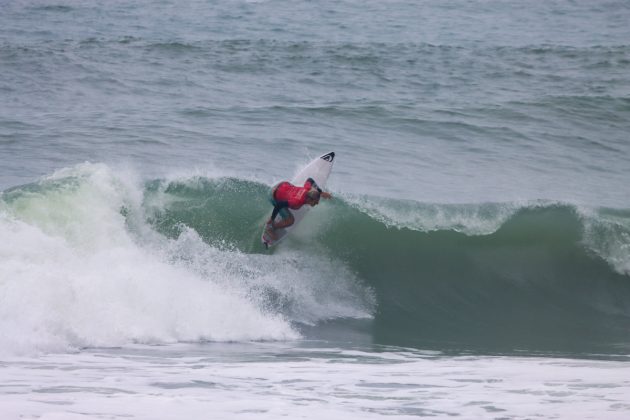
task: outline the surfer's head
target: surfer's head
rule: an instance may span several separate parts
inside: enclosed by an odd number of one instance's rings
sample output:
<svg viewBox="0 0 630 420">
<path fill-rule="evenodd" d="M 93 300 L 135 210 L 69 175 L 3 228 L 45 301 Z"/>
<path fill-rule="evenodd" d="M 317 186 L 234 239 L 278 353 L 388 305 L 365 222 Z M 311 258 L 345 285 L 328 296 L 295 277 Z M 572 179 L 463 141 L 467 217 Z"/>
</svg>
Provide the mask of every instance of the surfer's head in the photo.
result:
<svg viewBox="0 0 630 420">
<path fill-rule="evenodd" d="M 306 203 L 312 206 L 314 206 L 318 204 L 320 199 L 320 193 L 317 189 L 313 188 L 307 192 Z"/>
</svg>

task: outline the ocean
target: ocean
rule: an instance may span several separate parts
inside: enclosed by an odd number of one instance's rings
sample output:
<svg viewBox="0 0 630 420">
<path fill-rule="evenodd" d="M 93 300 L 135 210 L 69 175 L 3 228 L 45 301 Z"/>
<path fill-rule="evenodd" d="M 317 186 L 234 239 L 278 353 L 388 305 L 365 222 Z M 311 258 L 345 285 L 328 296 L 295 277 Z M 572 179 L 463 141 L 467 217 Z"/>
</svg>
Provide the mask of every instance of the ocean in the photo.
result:
<svg viewBox="0 0 630 420">
<path fill-rule="evenodd" d="M 151 0 L 98 2 L 89 0 L 8 0 L 0 3 L 0 418 L 6 419 L 81 420 L 108 419 L 337 419 L 445 417 L 506 419 L 627 419 L 630 415 L 630 4 L 626 1 L 404 0 L 258 0 Z M 294 175 L 313 158 L 333 150 L 337 157 L 326 189 L 332 193 L 278 246 L 266 251 L 259 241 L 262 227 L 272 210 L 267 199 L 271 186 Z"/>
</svg>

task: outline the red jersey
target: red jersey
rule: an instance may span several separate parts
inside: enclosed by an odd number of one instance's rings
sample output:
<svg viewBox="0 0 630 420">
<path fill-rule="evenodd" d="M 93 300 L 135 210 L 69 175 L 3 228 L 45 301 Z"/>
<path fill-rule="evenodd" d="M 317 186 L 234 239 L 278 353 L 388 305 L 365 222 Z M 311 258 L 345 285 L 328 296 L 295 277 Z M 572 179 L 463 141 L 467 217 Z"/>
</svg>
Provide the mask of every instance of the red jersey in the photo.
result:
<svg viewBox="0 0 630 420">
<path fill-rule="evenodd" d="M 288 203 L 288 207 L 295 210 L 301 208 L 306 203 L 307 193 L 313 186 L 313 181 L 309 178 L 302 187 L 295 186 L 288 182 L 284 182 L 278 185 L 275 190 L 274 197 L 275 201 L 279 203 L 284 202 Z"/>
</svg>

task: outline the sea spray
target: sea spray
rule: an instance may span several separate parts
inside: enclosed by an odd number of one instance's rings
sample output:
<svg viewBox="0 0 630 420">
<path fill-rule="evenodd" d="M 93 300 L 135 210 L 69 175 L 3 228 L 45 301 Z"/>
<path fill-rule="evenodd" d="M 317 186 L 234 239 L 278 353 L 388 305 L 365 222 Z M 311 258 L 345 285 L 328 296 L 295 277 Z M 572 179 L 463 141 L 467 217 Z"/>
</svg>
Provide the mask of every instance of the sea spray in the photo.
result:
<svg viewBox="0 0 630 420">
<path fill-rule="evenodd" d="M 113 170 L 105 165 L 88 163 L 65 169 L 35 183 L 6 190 L 1 197 L 0 229 L 3 239 L 1 249 L 0 288 L 3 301 L 0 326 L 3 350 L 12 353 L 62 351 L 95 346 L 117 346 L 132 342 L 165 343 L 180 341 L 296 340 L 300 335 L 292 323 L 314 324 L 319 321 L 341 317 L 371 318 L 375 301 L 370 291 L 339 261 L 287 251 L 272 256 L 244 253 L 220 238 L 204 238 L 182 218 L 173 228 L 171 237 L 164 236 L 149 223 L 180 200 L 160 201 L 130 174 Z M 202 224 L 226 226 L 220 219 L 202 213 L 195 219 Z M 185 207 L 195 209 L 191 202 L 184 201 Z M 210 194 L 204 200 L 217 199 Z"/>
<path fill-rule="evenodd" d="M 511 202 L 507 203 L 453 204 L 422 203 L 411 200 L 395 200 L 379 197 L 371 197 L 363 195 L 343 194 L 344 200 L 352 207 L 389 227 L 398 228 L 404 228 L 426 232 L 442 230 L 451 230 L 464 233 L 468 235 L 481 235 L 493 233 L 506 221 L 520 209 L 532 205 L 528 203 Z"/>
<path fill-rule="evenodd" d="M 161 243 L 142 243 L 127 230 L 123 213 L 134 203 L 124 199 L 127 192 L 108 169 L 101 166 L 84 165 L 63 175 L 59 175 L 22 189 L 15 189 L 3 195 L 3 211 L 0 222 L 3 240 L 0 254 L 3 262 L 0 269 L 2 350 L 10 352 L 60 351 L 89 346 L 114 346 L 132 342 L 155 343 L 196 340 L 260 340 L 293 339 L 299 336 L 281 315 L 263 310 L 250 300 L 219 286 L 214 280 L 166 260 L 155 250 L 168 245 L 168 240 Z"/>
<path fill-rule="evenodd" d="M 607 261 L 620 274 L 630 275 L 630 210 L 609 209 L 605 208 L 594 211 L 591 209 L 581 209 L 581 216 L 584 226 L 584 242 L 585 246 Z"/>
</svg>

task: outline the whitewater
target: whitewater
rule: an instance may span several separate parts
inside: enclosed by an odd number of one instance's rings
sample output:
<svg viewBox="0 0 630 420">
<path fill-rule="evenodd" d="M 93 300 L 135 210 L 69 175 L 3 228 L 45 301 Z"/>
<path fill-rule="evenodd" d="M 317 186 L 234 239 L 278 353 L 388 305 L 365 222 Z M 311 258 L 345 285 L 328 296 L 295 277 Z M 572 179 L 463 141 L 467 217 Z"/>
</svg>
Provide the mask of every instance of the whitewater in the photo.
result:
<svg viewBox="0 0 630 420">
<path fill-rule="evenodd" d="M 157 204 L 154 197 L 147 208 L 143 208 L 144 196 L 128 178 L 115 176 L 105 165 L 83 164 L 71 170 L 62 170 L 39 183 L 7 191 L 2 196 L 3 278 L 3 352 L 53 352 L 74 350 L 85 347 L 114 346 L 131 343 L 172 343 L 180 341 L 231 341 L 296 339 L 300 335 L 289 325 L 289 315 L 296 321 L 312 323 L 321 319 L 349 316 L 369 317 L 372 305 L 369 290 L 353 293 L 356 281 L 349 273 L 344 280 L 342 267 L 315 270 L 318 260 L 295 265 L 296 254 L 288 252 L 277 260 L 258 255 L 248 255 L 233 249 L 227 244 L 207 245 L 195 230 L 182 226 L 176 239 L 164 238 L 143 221 Z M 272 310 L 281 297 L 290 311 L 285 314 Z M 26 317 L 20 308 L 31 308 Z M 318 280 L 319 275 L 330 280 Z"/>
<path fill-rule="evenodd" d="M 278 418 L 335 419 L 446 417 L 509 419 L 553 418 L 624 419 L 629 416 L 630 374 L 630 164 L 630 10 L 626 2 L 551 1 L 524 4 L 516 1 L 229 1 L 217 0 L 116 2 L 27 0 L 3 2 L 0 14 L 0 418 L 57 420 Z M 334 196 L 313 209 L 286 241 L 270 251 L 260 246 L 261 227 L 271 213 L 268 196 L 271 186 L 294 175 L 313 158 L 333 150 L 337 157 L 327 186 Z"/>
</svg>

